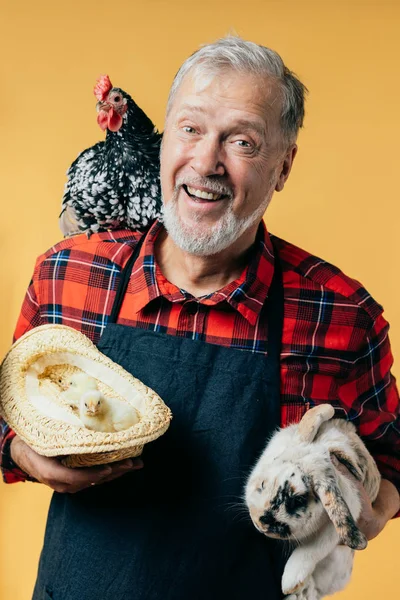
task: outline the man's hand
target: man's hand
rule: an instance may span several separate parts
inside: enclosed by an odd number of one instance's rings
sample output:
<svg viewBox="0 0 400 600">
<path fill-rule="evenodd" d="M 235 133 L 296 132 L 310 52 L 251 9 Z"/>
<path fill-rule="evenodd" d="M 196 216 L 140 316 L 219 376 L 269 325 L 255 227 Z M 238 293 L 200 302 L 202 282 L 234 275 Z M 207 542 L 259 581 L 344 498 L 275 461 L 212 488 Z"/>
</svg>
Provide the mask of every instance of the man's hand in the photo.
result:
<svg viewBox="0 0 400 600">
<path fill-rule="evenodd" d="M 48 486 L 55 491 L 61 493 L 74 493 L 91 486 L 101 484 L 115 479 L 128 472 L 139 469 L 143 467 L 143 462 L 139 458 L 132 459 L 128 459 L 107 465 L 72 469 L 62 465 L 59 459 L 46 457 L 39 455 L 17 436 L 12 441 L 10 446 L 11 456 L 12 460 L 25 472 L 38 481 Z"/>
<path fill-rule="evenodd" d="M 378 495 L 374 503 L 372 504 L 364 487 L 344 465 L 333 455 L 331 455 L 332 462 L 336 469 L 351 480 L 358 490 L 362 505 L 361 513 L 357 524 L 361 532 L 370 540 L 374 538 L 382 531 L 386 524 L 400 509 L 400 499 L 399 494 L 395 486 L 387 480 L 382 479 Z"/>
</svg>

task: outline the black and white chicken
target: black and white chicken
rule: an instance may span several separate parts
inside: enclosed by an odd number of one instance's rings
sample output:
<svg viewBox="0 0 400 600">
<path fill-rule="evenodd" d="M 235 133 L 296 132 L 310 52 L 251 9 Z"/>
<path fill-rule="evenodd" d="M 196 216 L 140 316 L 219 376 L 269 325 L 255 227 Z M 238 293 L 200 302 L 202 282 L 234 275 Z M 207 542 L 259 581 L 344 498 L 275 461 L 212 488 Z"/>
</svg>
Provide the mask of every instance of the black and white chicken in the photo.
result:
<svg viewBox="0 0 400 600">
<path fill-rule="evenodd" d="M 147 226 L 149 222 L 161 214 L 161 194 L 159 176 L 159 161 L 160 145 L 162 136 L 148 117 L 126 92 L 119 88 L 113 87 L 108 75 L 99 78 L 93 91 L 97 99 L 98 123 L 102 130 L 107 130 L 106 139 L 83 151 L 72 164 L 67 173 L 68 180 L 65 187 L 59 224 L 62 231 L 65 236 L 83 232 L 91 233 L 118 228 L 141 229 Z"/>
</svg>

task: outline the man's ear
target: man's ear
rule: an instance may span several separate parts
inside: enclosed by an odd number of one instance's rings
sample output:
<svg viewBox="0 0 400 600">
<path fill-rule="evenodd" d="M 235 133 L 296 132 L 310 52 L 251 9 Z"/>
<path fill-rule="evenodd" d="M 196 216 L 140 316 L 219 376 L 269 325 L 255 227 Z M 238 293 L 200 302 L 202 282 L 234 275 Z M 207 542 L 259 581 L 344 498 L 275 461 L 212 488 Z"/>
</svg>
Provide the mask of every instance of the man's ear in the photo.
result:
<svg viewBox="0 0 400 600">
<path fill-rule="evenodd" d="M 297 153 L 298 148 L 296 144 L 292 144 L 288 149 L 284 157 L 280 174 L 277 182 L 274 190 L 278 192 L 282 191 L 291 171 L 292 165 L 295 157 Z"/>
</svg>

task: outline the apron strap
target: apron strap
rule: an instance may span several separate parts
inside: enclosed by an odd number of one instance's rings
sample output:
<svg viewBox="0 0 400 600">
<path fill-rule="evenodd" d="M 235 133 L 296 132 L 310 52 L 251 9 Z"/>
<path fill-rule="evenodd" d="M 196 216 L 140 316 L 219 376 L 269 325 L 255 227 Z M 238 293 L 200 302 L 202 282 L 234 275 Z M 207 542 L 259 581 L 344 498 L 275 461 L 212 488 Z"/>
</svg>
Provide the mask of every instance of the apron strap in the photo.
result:
<svg viewBox="0 0 400 600">
<path fill-rule="evenodd" d="M 284 291 L 283 284 L 282 267 L 276 247 L 274 245 L 274 253 L 275 259 L 274 268 L 274 272 L 267 299 L 268 344 L 268 352 L 269 358 L 279 363 L 280 359 L 282 341 L 282 337 L 284 310 Z"/>
<path fill-rule="evenodd" d="M 281 392 L 281 378 L 280 374 L 281 364 L 280 359 L 282 344 L 282 339 L 284 315 L 284 292 L 282 267 L 277 248 L 271 239 L 274 250 L 274 272 L 267 299 L 267 320 L 268 328 L 267 351 L 267 356 L 273 375 L 272 379 L 269 383 L 269 399 L 272 403 L 274 413 L 275 423 L 281 424 L 281 408 L 280 404 Z"/>
<path fill-rule="evenodd" d="M 134 264 L 139 255 L 142 246 L 148 230 L 146 230 L 138 241 L 132 253 L 122 271 L 120 282 L 119 282 L 111 313 L 107 323 L 116 323 L 122 304 L 130 278 Z"/>
</svg>

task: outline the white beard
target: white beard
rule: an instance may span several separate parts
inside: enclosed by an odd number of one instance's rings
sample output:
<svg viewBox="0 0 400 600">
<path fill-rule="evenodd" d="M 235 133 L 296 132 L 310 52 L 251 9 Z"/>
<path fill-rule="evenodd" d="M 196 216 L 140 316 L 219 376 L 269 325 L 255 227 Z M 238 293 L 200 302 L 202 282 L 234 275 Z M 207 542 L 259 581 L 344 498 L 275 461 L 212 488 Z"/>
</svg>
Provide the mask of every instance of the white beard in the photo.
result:
<svg viewBox="0 0 400 600">
<path fill-rule="evenodd" d="M 163 203 L 163 223 L 168 233 L 176 245 L 185 252 L 198 256 L 211 256 L 221 252 L 230 246 L 248 229 L 261 220 L 271 200 L 275 185 L 271 180 L 271 186 L 265 199 L 256 210 L 249 216 L 240 218 L 235 215 L 232 209 L 232 199 L 226 199 L 228 205 L 223 215 L 214 225 L 208 226 L 202 223 L 203 219 L 201 214 L 194 214 L 192 218 L 194 222 L 191 226 L 183 222 L 178 213 L 178 197 L 181 186 L 178 182 L 171 199 L 168 203 Z M 210 182 L 205 182 L 206 187 L 210 188 Z M 219 189 L 214 189 L 215 193 L 219 193 Z M 196 227 L 197 223 L 201 226 Z"/>
</svg>

